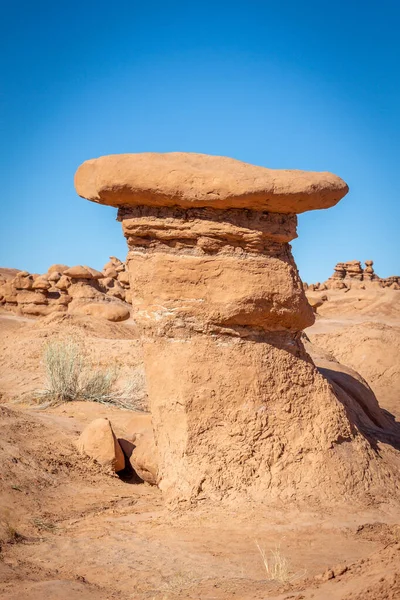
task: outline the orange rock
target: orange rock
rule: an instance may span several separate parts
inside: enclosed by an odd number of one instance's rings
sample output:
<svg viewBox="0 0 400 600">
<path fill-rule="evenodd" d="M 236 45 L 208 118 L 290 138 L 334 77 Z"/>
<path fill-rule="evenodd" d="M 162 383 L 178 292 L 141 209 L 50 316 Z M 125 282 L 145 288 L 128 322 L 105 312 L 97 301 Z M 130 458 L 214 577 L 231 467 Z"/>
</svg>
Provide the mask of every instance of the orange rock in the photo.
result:
<svg viewBox="0 0 400 600">
<path fill-rule="evenodd" d="M 68 277 L 64 275 L 63 274 L 55 285 L 55 287 L 59 289 L 64 291 L 68 289 L 71 285 L 71 279 Z"/>
<path fill-rule="evenodd" d="M 28 272 L 24 271 L 19 273 L 18 273 L 16 277 L 12 280 L 12 284 L 15 289 L 20 290 L 31 290 L 32 288 L 33 282 L 33 278 Z"/>
<path fill-rule="evenodd" d="M 103 277 L 109 278 L 113 278 L 113 279 L 117 278 L 118 274 L 116 270 L 113 266 L 102 269 L 104 270 L 103 271 Z"/>
<path fill-rule="evenodd" d="M 94 302 L 75 306 L 70 312 L 74 314 L 82 314 L 105 319 L 114 322 L 124 321 L 130 317 L 130 311 L 127 305 L 111 302 Z"/>
<path fill-rule="evenodd" d="M 77 442 L 78 451 L 82 454 L 86 454 L 94 460 L 104 466 L 110 467 L 116 472 L 123 470 L 125 467 L 125 456 L 116 438 L 109 420 L 105 418 L 98 418 L 90 423 L 82 432 Z"/>
<path fill-rule="evenodd" d="M 158 463 L 157 481 L 167 500 L 174 503 L 229 499 L 280 502 L 330 503 L 365 498 L 399 495 L 395 472 L 375 450 L 370 434 L 363 436 L 356 425 L 368 422 L 367 408 L 346 394 L 339 397 L 332 382 L 318 371 L 303 345 L 299 332 L 315 321 L 313 312 L 306 298 L 288 242 L 296 237 L 296 213 L 334 205 L 347 191 L 346 183 L 332 175 L 263 169 L 225 158 L 175 153 L 170 155 L 123 155 L 88 161 L 79 168 L 75 179 L 78 193 L 94 201 L 120 207 L 118 213 L 129 248 L 127 261 L 134 318 L 140 331 Z"/>
<path fill-rule="evenodd" d="M 118 274 L 118 281 L 124 286 L 129 286 L 129 276 L 127 272 L 125 271 L 120 271 Z"/>
<path fill-rule="evenodd" d="M 67 265 L 59 264 L 54 264 L 48 268 L 48 274 L 51 274 L 55 272 L 58 273 L 62 274 L 69 268 Z"/>
<path fill-rule="evenodd" d="M 38 291 L 26 291 L 22 291 L 17 294 L 17 300 L 18 304 L 47 304 L 47 300 L 46 295 Z"/>
<path fill-rule="evenodd" d="M 101 291 L 91 284 L 91 281 L 77 281 L 73 280 L 71 284 L 68 288 L 68 294 L 75 300 L 89 300 L 101 299 L 105 296 Z"/>
<path fill-rule="evenodd" d="M 323 301 L 323 297 L 324 296 L 307 293 L 306 295 L 309 303 L 315 313 L 316 313 L 318 308 L 323 305 L 324 299 Z"/>
<path fill-rule="evenodd" d="M 125 291 L 124 289 L 117 280 L 113 279 L 111 284 L 107 287 L 107 294 L 108 296 L 122 300 L 125 300 Z"/>
<path fill-rule="evenodd" d="M 87 266 L 84 267 L 91 273 L 93 279 L 100 279 L 103 277 L 103 273 L 97 270 Z"/>
<path fill-rule="evenodd" d="M 140 478 L 152 485 L 157 485 L 158 481 L 158 466 L 159 462 L 157 449 L 154 438 L 153 432 L 148 430 L 148 431 L 141 433 L 137 433 L 133 441 L 134 448 L 129 459 L 133 468 Z"/>
<path fill-rule="evenodd" d="M 51 285 L 48 280 L 44 277 L 39 277 L 33 282 L 32 289 L 37 290 L 46 290 L 50 289 Z"/>
<path fill-rule="evenodd" d="M 63 274 L 71 279 L 93 279 L 93 274 L 87 267 L 79 265 L 77 266 L 71 267 L 65 270 Z"/>
<path fill-rule="evenodd" d="M 55 283 L 59 281 L 62 276 L 61 272 L 53 271 L 49 274 L 48 281 Z"/>
<path fill-rule="evenodd" d="M 75 176 L 75 186 L 79 195 L 92 201 L 117 207 L 142 205 L 153 206 L 207 207 L 220 209 L 241 208 L 282 213 L 300 213 L 310 210 L 325 208 L 335 205 L 348 191 L 348 187 L 343 180 L 333 174 L 290 170 L 275 170 L 251 165 L 231 158 L 178 152 L 162 154 L 154 153 L 109 155 L 87 161 L 80 166 Z"/>
</svg>

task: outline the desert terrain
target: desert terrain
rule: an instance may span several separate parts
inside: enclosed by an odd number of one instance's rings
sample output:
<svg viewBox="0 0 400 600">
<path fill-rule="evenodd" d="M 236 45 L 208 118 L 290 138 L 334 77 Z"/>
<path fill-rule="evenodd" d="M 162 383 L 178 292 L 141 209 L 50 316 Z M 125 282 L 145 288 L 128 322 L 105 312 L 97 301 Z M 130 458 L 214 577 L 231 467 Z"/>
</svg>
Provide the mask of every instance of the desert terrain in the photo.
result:
<svg viewBox="0 0 400 600">
<path fill-rule="evenodd" d="M 292 189 L 286 212 L 274 205 L 274 194 L 283 194 L 276 179 L 266 207 L 257 187 L 251 200 L 234 190 L 214 190 L 204 210 L 200 184 L 198 194 L 182 186 L 179 208 L 169 206 L 170 189 L 157 190 L 157 204 L 138 208 L 132 199 L 136 190 L 128 181 L 119 214 L 130 251 L 126 262 L 112 257 L 101 272 L 85 266 L 54 265 L 42 275 L 6 268 L 0 270 L 0 458 L 0 597 L 5 600 L 201 599 L 282 600 L 383 600 L 400 598 L 400 290 L 396 278 L 380 280 L 367 260 L 366 267 L 339 268 L 325 284 L 302 285 L 288 243 L 295 235 L 294 213 L 334 205 L 346 191 L 343 183 L 331 178 L 320 184 L 326 206 L 318 206 L 318 197 L 309 195 L 300 210 Z M 46 347 L 54 341 L 83 347 L 88 369 L 114 369 L 121 390 L 135 373 L 135 382 L 123 404 L 82 400 L 42 402 L 41 395 L 47 384 Z M 88 426 L 98 419 L 108 419 L 115 434 L 115 448 L 123 449 L 124 469 L 103 461 L 85 446 Z M 103 189 L 92 191 L 86 165 L 76 181 L 78 194 L 111 205 L 114 163 L 104 159 Z M 178 157 L 182 168 L 200 169 L 202 159 Z M 265 395 L 266 407 L 253 423 L 254 408 Z M 237 209 L 222 201 L 236 193 Z M 118 174 L 130 160 L 124 154 L 118 165 Z M 155 310 L 151 304 L 158 293 L 162 300 Z M 269 354 L 259 354 L 258 346 L 267 344 Z M 164 398 L 177 400 L 169 412 Z M 268 216 L 261 222 L 257 212 L 264 208 Z M 238 167 L 220 163 L 221 172 Z M 262 290 L 274 288 L 273 301 Z M 191 206 L 185 198 L 196 197 L 197 206 Z M 195 281 L 197 272 L 207 275 Z"/>
</svg>

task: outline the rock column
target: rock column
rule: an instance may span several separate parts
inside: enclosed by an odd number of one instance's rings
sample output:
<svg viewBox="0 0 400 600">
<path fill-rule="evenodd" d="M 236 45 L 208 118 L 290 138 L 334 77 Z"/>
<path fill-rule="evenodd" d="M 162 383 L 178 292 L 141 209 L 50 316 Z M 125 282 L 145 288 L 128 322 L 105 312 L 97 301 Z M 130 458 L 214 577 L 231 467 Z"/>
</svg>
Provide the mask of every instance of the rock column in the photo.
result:
<svg viewBox="0 0 400 600">
<path fill-rule="evenodd" d="M 296 235 L 296 212 L 333 205 L 347 192 L 346 184 L 331 174 L 273 171 L 223 158 L 180 154 L 159 154 L 110 156 L 83 163 L 74 179 L 78 193 L 94 201 L 117 206 L 129 249 L 127 259 L 134 316 L 140 328 L 152 419 L 160 463 L 158 483 L 170 502 L 193 502 L 200 499 L 244 498 L 278 500 L 340 497 L 350 488 L 355 455 L 365 459 L 370 453 L 327 380 L 319 374 L 300 341 L 300 331 L 314 322 L 313 312 L 306 299 L 289 244 Z"/>
<path fill-rule="evenodd" d="M 375 277 L 373 266 L 373 262 L 372 260 L 369 260 L 365 261 L 365 268 L 363 274 L 363 280 L 367 280 L 372 281 Z"/>
</svg>

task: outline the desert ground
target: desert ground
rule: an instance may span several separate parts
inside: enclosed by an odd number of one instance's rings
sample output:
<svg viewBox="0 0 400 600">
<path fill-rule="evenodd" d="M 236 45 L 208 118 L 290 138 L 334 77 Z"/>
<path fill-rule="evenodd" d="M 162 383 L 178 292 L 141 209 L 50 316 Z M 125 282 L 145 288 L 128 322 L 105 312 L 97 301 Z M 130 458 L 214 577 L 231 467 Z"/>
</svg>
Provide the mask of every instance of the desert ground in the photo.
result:
<svg viewBox="0 0 400 600">
<path fill-rule="evenodd" d="M 333 207 L 349 190 L 345 181 L 329 173 L 270 170 L 227 158 L 188 153 L 110 155 L 82 163 L 75 176 L 77 194 L 94 202 L 116 206 L 128 247 L 126 262 L 112 256 L 101 272 L 84 265 L 52 265 L 45 274 L 7 269 L 0 270 L 0 458 L 0 597 L 5 600 L 111 600 L 239 599 L 244 600 L 382 600 L 400 598 L 400 277 L 381 278 L 374 271 L 372 261 L 339 263 L 326 283 L 303 284 L 288 243 L 296 237 L 297 213 Z"/>
<path fill-rule="evenodd" d="M 130 477 L 119 476 L 77 452 L 75 444 L 83 428 L 96 417 L 108 417 L 118 437 L 130 438 L 140 413 L 90 402 L 71 402 L 43 409 L 32 400 L 44 384 L 43 345 L 54 336 L 84 338 L 94 364 L 119 364 L 129 371 L 142 363 L 140 346 L 134 320 L 114 323 L 90 316 L 54 314 L 37 318 L 18 315 L 3 309 L 0 316 L 1 456 L 1 598 L 38 600 L 42 598 L 67 599 L 151 598 L 252 599 L 394 599 L 400 596 L 400 508 L 386 500 L 379 507 L 366 499 L 364 505 L 318 510 L 292 505 L 247 505 L 246 511 L 226 506 L 199 505 L 181 510 L 165 507 L 159 488 Z M 400 360 L 400 291 L 379 289 L 375 291 L 329 292 L 314 325 L 305 331 L 311 343 L 360 373 L 373 390 L 383 408 L 399 419 Z M 269 558 L 271 551 L 277 551 L 287 562 L 287 581 L 271 580 L 264 566 L 262 552 Z"/>
</svg>

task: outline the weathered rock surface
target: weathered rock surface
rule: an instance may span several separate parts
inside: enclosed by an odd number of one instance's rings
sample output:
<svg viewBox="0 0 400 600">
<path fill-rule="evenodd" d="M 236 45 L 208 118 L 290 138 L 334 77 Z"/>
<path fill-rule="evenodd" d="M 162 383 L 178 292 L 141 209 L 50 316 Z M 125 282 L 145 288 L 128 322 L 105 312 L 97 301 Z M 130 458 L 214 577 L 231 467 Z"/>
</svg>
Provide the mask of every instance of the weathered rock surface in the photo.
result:
<svg viewBox="0 0 400 600">
<path fill-rule="evenodd" d="M 129 276 L 124 263 L 115 257 L 111 257 L 110 261 L 101 272 L 87 266 L 78 265 L 73 267 L 69 267 L 60 264 L 52 265 L 44 275 L 32 275 L 27 272 L 7 272 L 7 277 L 0 279 L 0 305 L 9 310 L 31 316 L 45 316 L 55 312 L 65 312 L 90 315 L 112 321 L 121 321 L 130 318 L 130 305 L 127 300 L 131 301 Z M 110 271 L 110 264 L 113 268 L 114 277 L 106 276 Z"/>
<path fill-rule="evenodd" d="M 104 318 L 109 321 L 116 322 L 123 321 L 129 318 L 130 312 L 128 307 L 112 303 L 101 302 L 97 303 L 90 303 L 76 306 L 71 312 L 74 314 L 81 314 L 93 316 L 99 318 Z"/>
<path fill-rule="evenodd" d="M 85 163 L 76 174 L 77 192 L 91 200 L 117 206 L 129 248 L 127 261 L 134 316 L 141 333 L 149 399 L 159 464 L 158 483 L 169 502 L 194 502 L 199 499 L 252 499 L 257 501 L 342 502 L 344 498 L 355 501 L 398 494 L 394 473 L 373 447 L 382 427 L 393 426 L 384 420 L 371 421 L 360 403 L 355 403 L 350 395 L 338 391 L 330 380 L 319 372 L 301 342 L 300 331 L 314 322 L 314 314 L 306 298 L 288 242 L 296 236 L 296 212 L 333 205 L 348 190 L 345 183 L 331 175 L 267 171 L 228 159 L 178 154 L 162 156 L 151 154 L 103 158 Z"/>
<path fill-rule="evenodd" d="M 118 440 L 135 473 L 144 481 L 152 485 L 157 485 L 158 481 L 158 474 L 159 462 L 158 451 L 156 446 L 152 424 L 151 414 L 147 413 L 133 413 L 131 417 L 126 420 L 125 425 L 125 430 L 130 433 L 129 439 L 120 439 Z"/>
<path fill-rule="evenodd" d="M 334 273 L 327 281 L 322 284 L 318 283 L 309 285 L 305 284 L 305 288 L 314 291 L 319 291 L 323 289 L 341 289 L 345 290 L 352 289 L 373 289 L 379 287 L 389 287 L 396 290 L 400 283 L 400 276 L 393 276 L 386 278 L 380 278 L 375 272 L 373 268 L 373 261 L 369 260 L 365 261 L 365 268 L 363 269 L 360 261 L 354 260 L 343 263 L 337 263 L 334 269 Z"/>
<path fill-rule="evenodd" d="M 152 430 L 148 430 L 134 435 L 133 442 L 134 447 L 129 459 L 132 467 L 140 478 L 144 481 L 152 485 L 157 485 L 158 481 L 158 472 L 159 464 L 158 451 L 155 442 L 154 435 Z"/>
<path fill-rule="evenodd" d="M 113 431 L 110 421 L 105 418 L 98 418 L 91 422 L 82 432 L 77 442 L 77 447 L 80 453 L 85 454 L 102 465 L 111 468 L 116 472 L 122 471 L 125 467 L 125 457 Z"/>
<path fill-rule="evenodd" d="M 191 153 L 176 153 L 163 154 L 153 153 L 110 155 L 87 161 L 80 166 L 75 176 L 75 186 L 78 194 L 93 201 L 119 207 L 144 205 L 148 206 L 210 207 L 217 209 L 235 209 L 240 208 L 281 213 L 299 213 L 333 206 L 347 193 L 348 187 L 342 179 L 330 173 L 307 172 L 295 170 L 276 170 L 255 166 L 230 158 Z"/>
</svg>

